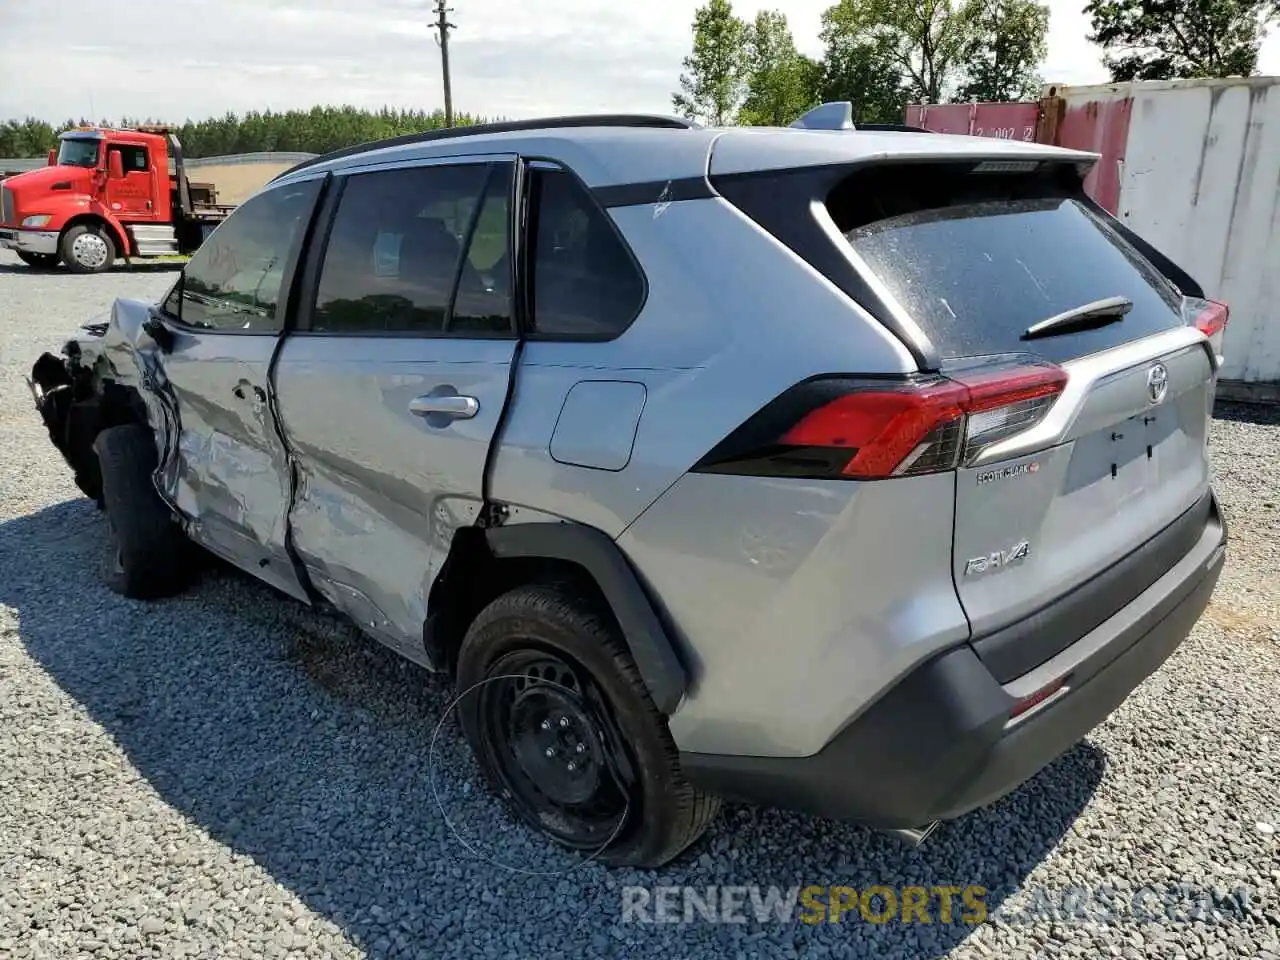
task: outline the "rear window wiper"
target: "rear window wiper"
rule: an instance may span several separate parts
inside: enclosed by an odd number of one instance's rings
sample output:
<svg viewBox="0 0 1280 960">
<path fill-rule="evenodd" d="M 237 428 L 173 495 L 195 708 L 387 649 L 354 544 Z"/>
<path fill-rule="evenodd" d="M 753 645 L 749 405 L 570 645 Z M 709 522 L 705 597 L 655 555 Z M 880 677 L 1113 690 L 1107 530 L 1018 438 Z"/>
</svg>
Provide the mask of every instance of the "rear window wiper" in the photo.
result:
<svg viewBox="0 0 1280 960">
<path fill-rule="evenodd" d="M 1121 320 L 1133 307 L 1133 302 L 1126 297 L 1117 296 L 1088 303 L 1042 320 L 1027 328 L 1020 339 L 1027 340 L 1081 329 L 1101 327 Z"/>
</svg>

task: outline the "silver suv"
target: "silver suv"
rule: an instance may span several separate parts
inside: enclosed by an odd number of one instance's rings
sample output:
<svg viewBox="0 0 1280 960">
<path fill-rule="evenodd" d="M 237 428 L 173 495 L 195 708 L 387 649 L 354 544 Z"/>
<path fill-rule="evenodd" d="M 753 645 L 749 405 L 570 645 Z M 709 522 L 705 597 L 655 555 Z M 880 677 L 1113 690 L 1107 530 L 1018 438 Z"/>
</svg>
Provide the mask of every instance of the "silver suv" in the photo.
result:
<svg viewBox="0 0 1280 960">
<path fill-rule="evenodd" d="M 1226 531 L 1209 482 L 1206 442 L 1226 309 L 1082 191 L 1096 156 L 1032 144 L 849 126 L 846 107 L 828 105 L 792 129 L 704 129 L 665 117 L 573 117 L 431 133 L 340 151 L 287 171 L 237 210 L 196 253 L 162 303 L 117 300 L 108 321 L 35 364 L 33 390 L 53 440 L 111 523 L 108 583 L 131 598 L 168 595 L 186 584 L 199 546 L 305 603 L 337 608 L 368 634 L 467 690 L 460 722 L 491 785 L 533 829 L 614 863 L 654 866 L 669 860 L 703 833 L 724 796 L 861 821 L 911 838 L 1011 791 L 1097 725 L 1180 644 L 1205 606 L 1223 565 Z"/>
</svg>

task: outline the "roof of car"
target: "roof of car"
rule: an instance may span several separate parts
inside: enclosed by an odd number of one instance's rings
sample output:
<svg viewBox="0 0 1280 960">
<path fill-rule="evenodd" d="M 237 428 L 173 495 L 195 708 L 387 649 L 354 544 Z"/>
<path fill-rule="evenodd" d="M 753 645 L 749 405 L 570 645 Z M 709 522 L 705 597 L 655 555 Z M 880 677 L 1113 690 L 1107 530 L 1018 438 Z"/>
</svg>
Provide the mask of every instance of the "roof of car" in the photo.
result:
<svg viewBox="0 0 1280 960">
<path fill-rule="evenodd" d="M 850 163 L 899 156 L 917 158 L 956 156 L 998 159 L 1095 159 L 1095 155 L 1032 143 L 889 129 L 815 130 L 772 127 L 703 128 L 679 118 L 651 115 L 599 115 L 479 125 L 427 132 L 351 147 L 309 160 L 279 175 L 276 181 L 444 158 L 513 155 L 557 161 L 571 168 L 590 188 L 657 182 L 821 164 Z"/>
</svg>

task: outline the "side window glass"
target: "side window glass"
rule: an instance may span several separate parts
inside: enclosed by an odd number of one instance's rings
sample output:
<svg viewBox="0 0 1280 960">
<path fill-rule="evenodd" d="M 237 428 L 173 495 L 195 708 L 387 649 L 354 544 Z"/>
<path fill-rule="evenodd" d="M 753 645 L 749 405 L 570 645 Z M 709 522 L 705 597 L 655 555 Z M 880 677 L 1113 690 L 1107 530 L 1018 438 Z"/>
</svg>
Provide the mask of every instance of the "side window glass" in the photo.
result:
<svg viewBox="0 0 1280 960">
<path fill-rule="evenodd" d="M 605 213 L 573 176 L 563 170 L 533 169 L 532 173 L 532 259 L 533 306 L 532 329 L 535 333 L 572 337 L 605 338 L 617 336 L 633 321 L 646 297 L 643 276 Z"/>
<path fill-rule="evenodd" d="M 182 285 L 181 277 L 172 287 L 161 303 L 161 310 L 171 318 L 180 321 L 181 317 L 181 309 Z"/>
<path fill-rule="evenodd" d="M 128 145 L 119 147 L 122 158 L 122 165 L 125 173 L 142 171 L 146 171 L 148 166 L 146 147 Z"/>
<path fill-rule="evenodd" d="M 278 331 L 282 325 L 281 302 L 285 266 L 294 247 L 298 243 L 319 191 L 319 179 L 271 189 L 249 199 L 210 235 L 194 255 L 183 272 L 180 322 L 188 326 L 216 331 L 266 333 Z"/>
<path fill-rule="evenodd" d="M 474 221 L 463 228 L 472 230 L 470 241 L 459 277 L 453 313 L 449 326 L 450 331 L 484 333 L 502 333 L 511 331 L 511 265 L 508 253 L 510 230 L 510 201 L 514 166 L 505 164 L 494 169 Z"/>
<path fill-rule="evenodd" d="M 505 211 L 510 191 L 511 165 L 465 164 L 409 168 L 352 175 L 345 187 L 330 233 L 320 274 L 311 328 L 315 332 L 368 332 L 422 334 L 443 333 L 452 303 L 454 311 L 452 328 L 461 331 L 504 331 L 510 328 L 509 284 L 498 287 L 476 265 L 491 254 L 490 271 L 504 256 L 508 237 Z"/>
</svg>

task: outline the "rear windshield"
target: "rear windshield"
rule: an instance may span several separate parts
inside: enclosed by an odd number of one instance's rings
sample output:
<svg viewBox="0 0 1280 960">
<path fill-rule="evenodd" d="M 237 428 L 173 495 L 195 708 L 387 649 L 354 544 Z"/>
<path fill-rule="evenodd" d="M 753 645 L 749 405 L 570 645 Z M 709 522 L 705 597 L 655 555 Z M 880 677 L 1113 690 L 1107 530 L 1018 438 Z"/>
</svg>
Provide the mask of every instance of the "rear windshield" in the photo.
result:
<svg viewBox="0 0 1280 960">
<path fill-rule="evenodd" d="M 1084 204 L 1072 184 L 1050 175 L 973 173 L 971 165 L 877 167 L 851 176 L 832 194 L 827 207 L 848 242 L 932 340 L 944 359 L 1014 352 L 1030 352 L 1059 363 L 1180 325 L 1178 293 L 1145 259 Z M 1041 320 L 1113 296 L 1129 298 L 1134 308 L 1117 323 L 1024 341 L 1023 332 Z"/>
</svg>

